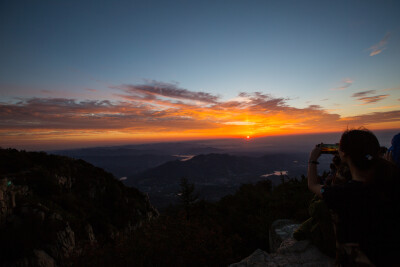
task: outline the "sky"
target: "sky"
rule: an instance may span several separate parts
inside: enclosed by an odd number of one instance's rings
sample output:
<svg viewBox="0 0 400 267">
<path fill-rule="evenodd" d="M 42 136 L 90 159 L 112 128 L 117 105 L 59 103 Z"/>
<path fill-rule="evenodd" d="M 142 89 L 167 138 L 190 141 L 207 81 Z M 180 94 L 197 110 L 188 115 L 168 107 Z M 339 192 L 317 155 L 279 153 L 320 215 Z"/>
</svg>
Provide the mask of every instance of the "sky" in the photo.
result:
<svg viewBox="0 0 400 267">
<path fill-rule="evenodd" d="M 21 148 L 48 147 L 66 148 L 70 147 L 200 139 L 236 138 L 340 132 L 348 128 L 365 127 L 372 130 L 400 129 L 400 1 L 238 1 L 234 0 L 226 1 L 84 1 L 13 1 L 5 0 L 0 2 L 0 146 Z"/>
</svg>

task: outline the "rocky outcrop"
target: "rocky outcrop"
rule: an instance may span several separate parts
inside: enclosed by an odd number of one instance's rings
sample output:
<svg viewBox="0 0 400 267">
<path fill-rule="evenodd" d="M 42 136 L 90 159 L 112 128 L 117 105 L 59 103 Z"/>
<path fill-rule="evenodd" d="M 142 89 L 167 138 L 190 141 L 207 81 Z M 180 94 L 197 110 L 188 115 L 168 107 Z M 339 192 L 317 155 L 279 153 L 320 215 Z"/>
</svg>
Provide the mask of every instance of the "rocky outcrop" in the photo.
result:
<svg viewBox="0 0 400 267">
<path fill-rule="evenodd" d="M 270 240 L 271 254 L 258 249 L 249 256 L 238 263 L 232 264 L 229 267 L 250 267 L 248 266 L 261 267 L 294 266 L 320 267 L 329 266 L 334 266 L 334 259 L 331 258 L 322 253 L 313 245 L 308 240 L 296 241 L 293 237 L 293 231 L 300 225 L 288 220 L 278 220 L 273 223 L 270 232 Z"/>
<path fill-rule="evenodd" d="M 68 223 L 69 222 L 65 223 L 65 228 L 61 229 L 61 230 L 56 232 L 54 242 L 48 246 L 48 249 L 53 256 L 57 259 L 63 259 L 68 258 L 73 255 L 76 243 L 75 240 L 75 234 Z M 63 223 L 65 222 L 61 222 L 59 223 Z"/>
<path fill-rule="evenodd" d="M 93 230 L 92 226 L 89 224 L 88 223 L 85 227 L 85 231 L 87 235 L 87 240 L 89 240 L 89 243 L 92 244 L 96 243 L 97 241 L 94 233 Z"/>
<path fill-rule="evenodd" d="M 158 211 L 151 205 L 147 196 L 136 189 L 126 187 L 110 174 L 83 161 L 40 153 L 19 151 L 10 149 L 0 149 L 0 266 L 42 267 L 47 266 L 56 266 L 66 262 L 72 257 L 77 256 L 90 246 L 95 247 L 105 243 L 120 240 L 129 235 L 144 223 L 149 221 L 158 216 Z"/>
<path fill-rule="evenodd" d="M 280 219 L 282 220 L 277 220 L 273 222 L 269 231 L 269 243 L 270 251 L 274 251 L 273 252 L 277 251 L 283 241 L 285 240 L 293 237 L 293 232 L 301 225 L 293 222 L 293 221 L 285 219 Z"/>
<path fill-rule="evenodd" d="M 34 250 L 34 257 L 32 261 L 32 265 L 40 267 L 55 267 L 57 266 L 54 259 L 48 255 L 45 251 L 41 250 Z"/>
</svg>

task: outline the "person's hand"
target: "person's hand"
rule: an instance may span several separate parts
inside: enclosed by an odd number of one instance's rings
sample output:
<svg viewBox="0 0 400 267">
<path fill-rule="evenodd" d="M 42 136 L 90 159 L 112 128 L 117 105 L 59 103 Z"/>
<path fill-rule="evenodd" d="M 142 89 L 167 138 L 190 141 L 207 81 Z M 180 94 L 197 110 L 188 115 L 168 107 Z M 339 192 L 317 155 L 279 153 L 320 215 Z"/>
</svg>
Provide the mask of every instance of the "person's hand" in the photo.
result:
<svg viewBox="0 0 400 267">
<path fill-rule="evenodd" d="M 394 163 L 393 157 L 392 155 L 392 151 L 390 151 L 388 150 L 384 155 L 384 156 L 383 158 L 388 161 Z"/>
<path fill-rule="evenodd" d="M 312 150 L 310 154 L 309 161 L 317 161 L 319 157 L 321 154 L 321 147 L 322 143 L 317 145 L 316 145 L 313 150 Z"/>
</svg>

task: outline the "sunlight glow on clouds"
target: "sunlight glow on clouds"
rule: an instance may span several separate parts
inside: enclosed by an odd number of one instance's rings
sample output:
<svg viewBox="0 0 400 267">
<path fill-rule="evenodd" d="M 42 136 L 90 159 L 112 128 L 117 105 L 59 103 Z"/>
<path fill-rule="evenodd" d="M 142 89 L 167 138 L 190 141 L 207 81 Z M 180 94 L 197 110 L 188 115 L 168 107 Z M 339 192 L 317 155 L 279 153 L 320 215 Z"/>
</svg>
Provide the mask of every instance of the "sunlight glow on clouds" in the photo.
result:
<svg viewBox="0 0 400 267">
<path fill-rule="evenodd" d="M 374 107 L 368 108 L 370 109 L 374 109 L 378 110 L 385 109 L 391 109 L 396 108 L 396 109 L 400 108 L 400 105 L 394 105 L 392 106 L 388 106 Z"/>
<path fill-rule="evenodd" d="M 361 101 L 364 103 L 361 105 L 364 105 L 378 102 L 388 97 L 389 96 L 388 94 L 384 95 L 368 96 L 369 95 L 377 93 L 377 91 L 375 90 L 367 90 L 369 91 L 364 91 L 356 93 L 355 93 L 351 96 L 357 98 L 357 100 Z"/>
<path fill-rule="evenodd" d="M 29 98 L 13 103 L 0 103 L 0 137 L 15 142 L 19 140 L 69 140 L 161 140 L 170 138 L 216 138 L 289 134 L 324 132 L 341 130 L 352 125 L 356 127 L 363 125 L 378 128 L 381 123 L 393 128 L 400 123 L 400 111 L 376 112 L 357 116 L 343 117 L 318 105 L 313 105 L 303 108 L 289 106 L 286 98 L 278 98 L 259 92 L 248 93 L 242 92 L 233 100 L 222 101 L 219 96 L 203 92 L 196 92 L 181 88 L 174 84 L 154 82 L 144 85 L 132 85 L 112 86 L 119 92 L 120 101 L 98 100 L 88 100 L 82 101 L 66 98 Z M 358 100 L 368 104 L 380 101 L 389 95 L 368 96 L 376 92 L 370 90 L 353 94 Z"/>
<path fill-rule="evenodd" d="M 378 96 L 364 97 L 357 99 L 361 101 L 362 101 L 364 105 L 366 104 L 375 103 L 384 99 L 390 95 L 376 95 Z"/>
<path fill-rule="evenodd" d="M 386 45 L 391 36 L 391 34 L 389 31 L 388 34 L 387 32 L 381 41 L 380 41 L 376 44 L 370 47 L 368 50 L 370 50 L 370 56 L 374 56 L 380 54 L 385 48 L 386 50 Z"/>
</svg>

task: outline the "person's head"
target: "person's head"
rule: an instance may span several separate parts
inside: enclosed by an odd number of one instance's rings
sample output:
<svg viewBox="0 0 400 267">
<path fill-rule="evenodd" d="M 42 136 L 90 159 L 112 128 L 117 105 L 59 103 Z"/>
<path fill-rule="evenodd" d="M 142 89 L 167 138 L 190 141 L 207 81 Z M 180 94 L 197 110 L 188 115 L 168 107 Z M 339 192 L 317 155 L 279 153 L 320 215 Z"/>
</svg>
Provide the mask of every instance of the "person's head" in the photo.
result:
<svg viewBox="0 0 400 267">
<path fill-rule="evenodd" d="M 360 170 L 366 170 L 372 167 L 377 160 L 378 160 L 380 148 L 379 142 L 375 135 L 370 131 L 366 129 L 360 129 L 356 130 L 346 130 L 342 135 L 339 145 L 339 153 L 341 157 L 342 161 L 346 162 L 350 160 L 354 167 Z"/>
<path fill-rule="evenodd" d="M 392 142 L 391 140 L 392 145 L 389 149 L 389 150 L 392 154 L 392 157 L 395 164 L 399 167 L 400 167 L 400 132 L 393 137 Z"/>
</svg>

